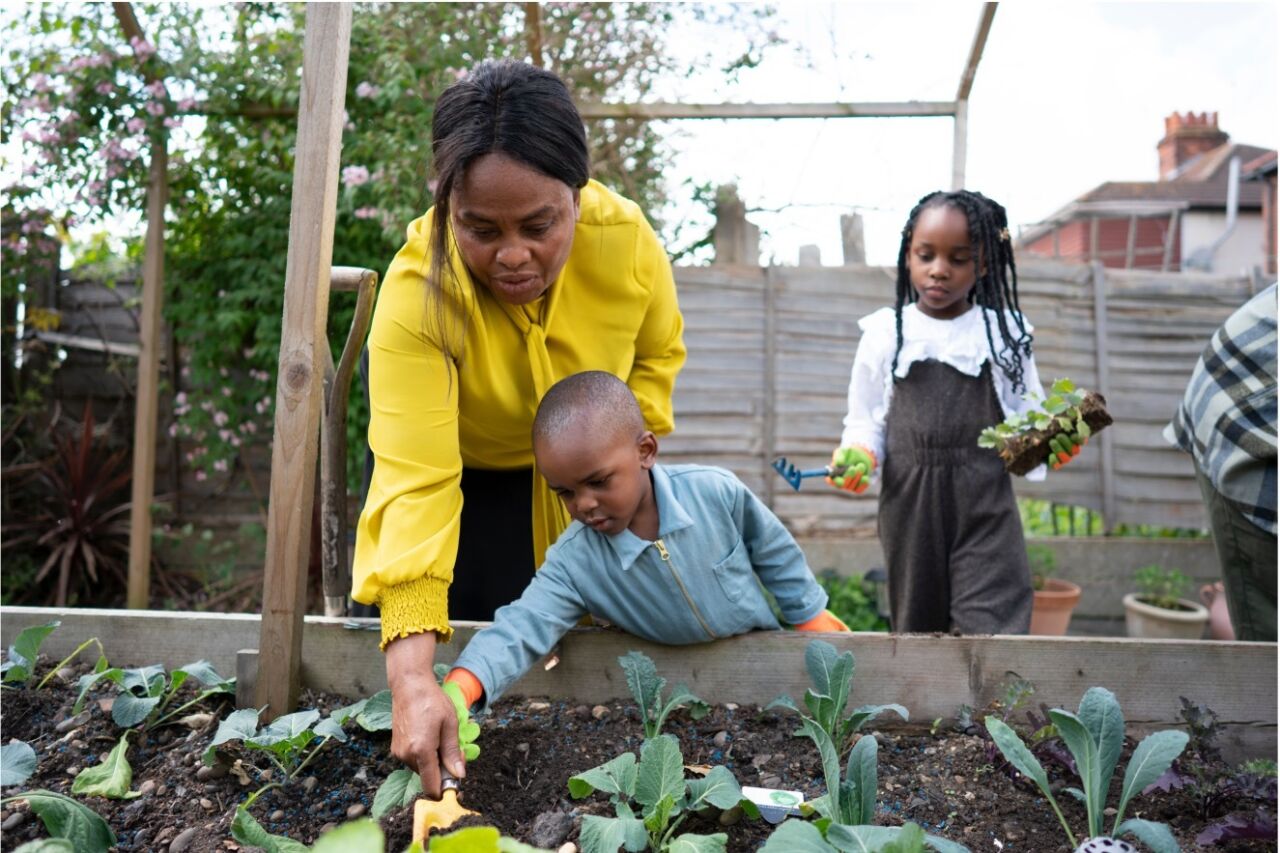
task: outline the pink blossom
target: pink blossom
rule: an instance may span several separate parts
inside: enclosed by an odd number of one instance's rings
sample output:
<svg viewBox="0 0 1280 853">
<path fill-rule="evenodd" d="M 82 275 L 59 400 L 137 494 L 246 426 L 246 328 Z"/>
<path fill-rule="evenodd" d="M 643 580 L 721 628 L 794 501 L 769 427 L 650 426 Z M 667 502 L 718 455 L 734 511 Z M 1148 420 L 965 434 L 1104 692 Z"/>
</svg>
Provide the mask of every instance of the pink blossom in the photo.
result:
<svg viewBox="0 0 1280 853">
<path fill-rule="evenodd" d="M 213 419 L 216 425 L 220 427 L 225 426 L 229 420 L 229 416 L 224 412 L 219 410 L 214 415 Z M 224 391 L 229 391 L 229 389 L 224 389 Z"/>
<path fill-rule="evenodd" d="M 144 131 L 146 126 L 146 121 L 140 117 L 136 117 L 129 119 L 126 123 L 126 127 L 129 133 L 134 134 L 138 134 Z"/>
<path fill-rule="evenodd" d="M 158 99 L 166 97 L 167 91 L 162 81 L 156 80 L 144 87 L 146 91 L 154 97 Z"/>
<path fill-rule="evenodd" d="M 109 95 L 113 93 L 115 88 L 109 81 L 103 81 L 96 86 L 95 90 L 98 94 L 105 95 Z"/>
<path fill-rule="evenodd" d="M 356 95 L 360 98 L 369 98 L 376 97 L 380 92 L 380 88 L 366 81 L 362 81 L 356 88 Z"/>
<path fill-rule="evenodd" d="M 171 423 L 168 429 L 168 435 L 171 437 L 176 437 L 178 430 L 178 424 L 175 422 Z"/>
<path fill-rule="evenodd" d="M 165 115 L 165 106 L 162 102 L 153 100 L 147 102 L 145 106 L 146 111 L 153 116 L 159 117 Z"/>
<path fill-rule="evenodd" d="M 228 465 L 227 460 L 223 459 L 219 459 L 214 462 L 214 467 L 216 471 L 222 472 L 226 472 L 228 469 Z"/>
<path fill-rule="evenodd" d="M 427 186 L 428 191 L 434 196 L 436 192 L 438 187 L 438 179 L 433 178 L 428 181 Z"/>
<path fill-rule="evenodd" d="M 357 187 L 369 183 L 370 175 L 366 167 L 358 165 L 345 167 L 342 171 L 342 180 L 345 186 L 349 188 Z"/>
<path fill-rule="evenodd" d="M 39 135 L 39 141 L 43 144 L 47 145 L 56 143 L 60 141 L 59 135 L 56 131 L 46 130 Z"/>
<path fill-rule="evenodd" d="M 225 443 L 230 441 L 234 434 L 232 431 L 224 428 L 220 430 L 218 434 L 220 439 Z"/>
<path fill-rule="evenodd" d="M 372 219 L 377 217 L 378 213 L 378 208 L 370 206 L 357 208 L 354 212 L 354 216 L 358 219 Z"/>
<path fill-rule="evenodd" d="M 237 448 L 241 446 L 242 442 L 238 435 L 232 434 L 229 440 L 230 445 Z"/>
<path fill-rule="evenodd" d="M 177 103 L 178 110 L 182 112 L 191 112 L 197 107 L 198 103 L 195 98 L 184 98 Z"/>
<path fill-rule="evenodd" d="M 229 375 L 229 370 L 225 367 L 219 367 L 219 375 L 223 378 L 227 378 Z M 220 298 L 225 297 L 225 290 L 219 290 L 218 294 Z"/>
<path fill-rule="evenodd" d="M 156 48 L 150 43 L 139 36 L 135 36 L 130 39 L 130 44 L 133 49 L 135 56 L 140 60 L 144 61 L 156 53 Z"/>
<path fill-rule="evenodd" d="M 183 406 L 187 405 L 187 401 L 188 399 L 186 393 L 180 390 L 175 396 L 175 403 L 179 406 Z"/>
<path fill-rule="evenodd" d="M 166 117 L 163 122 L 164 127 L 171 129 L 180 127 L 182 123 L 178 118 Z"/>
<path fill-rule="evenodd" d="M 39 73 L 32 76 L 30 83 L 32 90 L 38 93 L 43 93 L 51 90 L 50 78 L 45 74 Z"/>
<path fill-rule="evenodd" d="M 207 479 L 207 475 L 205 471 L 199 468 L 195 473 L 195 478 L 198 482 L 202 482 Z"/>
</svg>

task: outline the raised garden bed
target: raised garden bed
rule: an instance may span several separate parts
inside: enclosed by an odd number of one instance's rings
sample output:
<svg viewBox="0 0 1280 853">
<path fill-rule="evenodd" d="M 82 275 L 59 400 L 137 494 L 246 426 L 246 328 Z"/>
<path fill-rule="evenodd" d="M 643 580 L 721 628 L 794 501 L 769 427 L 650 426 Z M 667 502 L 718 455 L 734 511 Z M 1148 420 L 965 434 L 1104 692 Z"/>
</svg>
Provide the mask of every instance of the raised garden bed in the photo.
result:
<svg viewBox="0 0 1280 853">
<path fill-rule="evenodd" d="M 837 641 L 857 656 L 853 704 L 899 702 L 911 710 L 912 726 L 868 724 L 879 740 L 878 824 L 893 825 L 908 819 L 974 850 L 1067 850 L 1061 827 L 1046 803 L 1027 783 L 1014 783 L 977 728 L 961 733 L 953 723 L 962 705 L 986 708 L 1008 687 L 1010 670 L 1035 684 L 1033 702 L 1074 709 L 1087 686 L 1102 684 L 1116 692 L 1134 733 L 1181 724 L 1179 693 L 1214 710 L 1225 721 L 1218 739 L 1226 763 L 1205 771 L 1218 773 L 1244 759 L 1275 756 L 1275 645 L 1197 643 L 857 635 Z M 550 847 L 576 839 L 584 815 L 613 813 L 603 795 L 571 800 L 567 780 L 628 750 L 638 751 L 644 734 L 615 658 L 634 647 L 651 656 L 670 683 L 682 681 L 714 707 L 699 721 L 678 710 L 663 729 L 678 737 L 685 765 L 726 765 L 741 784 L 801 790 L 810 799 L 825 790 L 816 750 L 808 739 L 794 737 L 795 714 L 758 708 L 784 691 L 799 699 L 808 685 L 803 659 L 808 638 L 794 635 L 753 635 L 714 645 L 679 649 L 648 645 L 614 632 L 584 631 L 565 638 L 558 668 L 532 674 L 517 688 L 535 698 L 504 701 L 482 724 L 481 751 L 464 786 L 465 803 L 510 836 Z M 270 765 L 262 754 L 227 746 L 243 772 L 200 771 L 200 757 L 217 727 L 212 721 L 200 727 L 161 727 L 131 740 L 132 788 L 149 792 L 132 801 L 85 799 L 114 827 L 122 850 L 166 849 L 188 829 L 185 851 L 235 849 L 229 828 L 235 810 Z M 206 657 L 224 674 L 234 670 L 235 651 L 256 634 L 256 618 L 15 609 L 4 610 L 3 640 L 7 645 L 23 627 L 60 617 L 63 623 L 42 649 L 54 661 L 92 635 L 100 638 L 113 665 L 182 664 Z M 365 733 L 348 723 L 349 743 L 335 743 L 287 788 L 266 793 L 251 810 L 267 829 L 310 843 L 325 825 L 369 809 L 378 784 L 397 766 L 387 755 L 387 734 Z M 23 786 L 63 792 L 72 785 L 68 769 L 95 764 L 119 737 L 119 729 L 95 701 L 82 725 L 56 731 L 75 698 L 74 690 L 56 677 L 42 693 L 4 693 L 4 737 L 31 741 L 40 759 L 38 774 Z M 327 710 L 384 686 L 375 634 L 344 629 L 332 620 L 307 620 L 304 678 L 330 692 L 305 692 L 302 706 Z M 1219 798 L 1209 815 L 1186 789 L 1138 797 L 1128 812 L 1171 824 L 1185 850 L 1212 819 L 1252 805 L 1248 796 Z M 755 850 L 772 828 L 748 819 L 726 828 L 713 817 L 692 819 L 681 831 L 728 833 L 730 850 Z M 408 843 L 407 809 L 383 819 L 392 851 Z M 44 830 L 29 814 L 5 832 L 5 850 Z M 1067 820 L 1082 828 L 1084 808 L 1060 796 Z M 1274 850 L 1273 842 L 1233 842 L 1226 850 Z M 1119 654 L 1104 647 L 1117 644 L 1128 650 L 1122 678 Z M 332 690 L 345 672 L 344 700 Z"/>
</svg>

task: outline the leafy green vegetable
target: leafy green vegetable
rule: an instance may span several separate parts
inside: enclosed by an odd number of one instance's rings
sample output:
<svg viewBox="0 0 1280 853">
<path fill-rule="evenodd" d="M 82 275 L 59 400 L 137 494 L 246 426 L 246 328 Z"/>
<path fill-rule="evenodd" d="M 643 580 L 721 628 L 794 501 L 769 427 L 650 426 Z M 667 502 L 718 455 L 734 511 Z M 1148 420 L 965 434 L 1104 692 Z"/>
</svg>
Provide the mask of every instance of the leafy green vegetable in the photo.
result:
<svg viewBox="0 0 1280 853">
<path fill-rule="evenodd" d="M 691 717 L 696 721 L 711 711 L 709 705 L 689 691 L 684 684 L 677 685 L 666 703 L 662 702 L 661 692 L 666 683 L 666 679 L 658 675 L 653 661 L 641 652 L 633 651 L 617 659 L 624 672 L 627 684 L 639 707 L 646 738 L 654 738 L 659 734 L 667 716 L 677 708 L 687 706 Z"/>
<path fill-rule="evenodd" d="M 37 762 L 34 750 L 24 741 L 14 740 L 0 747 L 0 787 L 14 786 L 23 784 L 36 770 Z"/>
<path fill-rule="evenodd" d="M 25 799 L 32 811 L 38 815 L 51 835 L 69 841 L 77 853 L 103 853 L 116 844 L 116 837 L 106 822 L 92 810 L 73 799 L 47 790 L 34 790 L 1 800 L 1 804 Z"/>
<path fill-rule="evenodd" d="M 15 639 L 14 643 L 9 647 L 7 660 L 0 664 L 0 681 L 6 684 L 18 682 L 27 682 L 34 677 L 36 663 L 40 647 L 47 636 L 61 624 L 57 619 L 40 625 L 30 626 L 22 630 Z"/>
<path fill-rule="evenodd" d="M 667 733 L 643 741 L 638 765 L 632 752 L 624 753 L 604 764 L 569 779 L 570 794 L 576 800 L 598 791 L 608 794 L 618 816 L 611 818 L 589 815 L 583 819 L 580 840 L 583 853 L 612 853 L 621 847 L 629 851 L 649 850 L 668 853 L 681 851 L 724 851 L 728 835 L 674 834 L 689 813 L 707 807 L 729 809 L 743 802 L 741 789 L 733 775 L 723 766 L 714 767 L 704 778 L 686 781 L 683 775 L 683 760 L 678 741 Z"/>
<path fill-rule="evenodd" d="M 480 726 L 471 719 L 470 711 L 461 692 L 461 688 L 453 682 L 447 682 L 442 685 L 443 691 L 453 704 L 458 723 L 458 741 L 467 762 L 475 760 L 480 755 L 480 747 L 474 743 L 480 733 Z"/>
<path fill-rule="evenodd" d="M 401 768 L 392 772 L 376 791 L 370 813 L 375 820 L 379 820 L 389 812 L 406 807 L 418 797 L 422 790 L 420 776 L 409 768 Z"/>
<path fill-rule="evenodd" d="M 78 683 L 79 692 L 72 713 L 78 713 L 83 707 L 90 690 L 100 681 L 105 680 L 116 684 L 119 691 L 112 706 L 112 720 L 124 729 L 144 724 L 144 729 L 151 729 L 174 718 L 189 708 L 215 695 L 235 694 L 235 679 L 223 679 L 208 661 L 198 661 L 175 669 L 167 677 L 162 665 L 125 669 L 117 667 L 101 668 L 90 674 L 81 677 Z M 192 677 L 205 687 L 195 697 L 175 708 L 168 709 L 179 690 Z M 105 666 L 105 657 L 99 661 Z"/>
<path fill-rule="evenodd" d="M 127 760 L 128 738 L 130 732 L 126 731 L 104 761 L 98 765 L 84 769 L 75 779 L 72 786 L 72 793 L 94 796 L 101 796 L 112 799 L 130 799 L 138 797 L 141 793 L 129 791 L 132 780 L 132 770 Z"/>
<path fill-rule="evenodd" d="M 1093 687 L 1087 691 L 1076 714 L 1060 709 L 1051 709 L 1048 714 L 1075 760 L 1081 779 L 1081 790 L 1067 789 L 1085 803 L 1089 836 L 1102 836 L 1106 797 L 1122 747 L 1124 720 L 1114 694 L 1102 687 Z M 1122 820 L 1131 798 L 1162 775 L 1186 746 L 1189 738 L 1185 732 L 1171 730 L 1152 733 L 1137 746 L 1127 766 L 1111 835 L 1132 834 L 1157 853 L 1177 853 L 1177 844 L 1167 826 L 1140 820 Z M 1053 795 L 1047 775 L 1037 760 L 1008 725 L 992 716 L 987 716 L 986 726 L 998 748 L 1016 769 L 1035 783 L 1049 802 L 1065 831 L 1071 846 L 1076 847 L 1076 839 Z"/>
<path fill-rule="evenodd" d="M 812 716 L 807 716 L 788 695 L 779 696 L 768 707 L 785 707 L 810 720 L 827 735 L 837 752 L 842 752 L 849 739 L 869 720 L 886 711 L 896 712 L 903 720 L 909 719 L 907 710 L 900 704 L 866 705 L 855 708 L 846 718 L 845 713 L 850 695 L 855 662 L 852 652 L 837 653 L 835 647 L 822 640 L 812 640 L 805 649 L 805 664 L 813 686 L 805 691 L 804 703 Z M 795 734 L 805 733 L 805 728 Z"/>
</svg>

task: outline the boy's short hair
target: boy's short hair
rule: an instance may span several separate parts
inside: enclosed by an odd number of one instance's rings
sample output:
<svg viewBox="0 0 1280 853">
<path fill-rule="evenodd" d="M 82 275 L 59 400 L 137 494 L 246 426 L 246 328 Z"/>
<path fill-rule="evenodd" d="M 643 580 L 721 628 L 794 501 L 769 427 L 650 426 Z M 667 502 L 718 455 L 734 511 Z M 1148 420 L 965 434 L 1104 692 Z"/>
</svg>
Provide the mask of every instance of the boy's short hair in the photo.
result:
<svg viewBox="0 0 1280 853">
<path fill-rule="evenodd" d="M 533 424 L 533 444 L 555 438 L 567 430 L 572 423 L 586 421 L 599 435 L 612 437 L 620 433 L 633 433 L 637 438 L 645 429 L 645 422 L 638 403 L 631 389 L 619 378 L 605 371 L 585 371 L 564 378 L 550 388 L 540 402 Z"/>
</svg>

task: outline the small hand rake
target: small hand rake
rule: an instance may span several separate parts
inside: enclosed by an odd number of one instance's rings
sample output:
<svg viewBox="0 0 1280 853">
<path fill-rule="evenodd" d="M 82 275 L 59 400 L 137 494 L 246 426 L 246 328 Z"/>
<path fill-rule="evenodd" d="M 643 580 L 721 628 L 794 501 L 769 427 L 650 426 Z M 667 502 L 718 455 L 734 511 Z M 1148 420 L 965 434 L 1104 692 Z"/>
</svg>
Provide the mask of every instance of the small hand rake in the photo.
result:
<svg viewBox="0 0 1280 853">
<path fill-rule="evenodd" d="M 446 829 L 465 816 L 479 814 L 465 808 L 458 802 L 458 780 L 442 768 L 441 800 L 435 801 L 422 797 L 415 802 L 414 810 L 412 840 L 425 846 L 428 833 L 433 829 L 441 830 Z"/>
<path fill-rule="evenodd" d="M 802 470 L 798 469 L 784 457 L 778 457 L 772 464 L 773 469 L 788 482 L 794 490 L 799 491 L 803 479 L 814 477 L 831 477 L 841 475 L 847 470 L 847 466 L 833 466 L 829 465 L 822 468 Z"/>
</svg>

